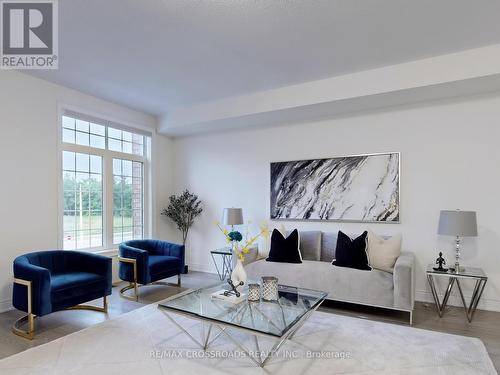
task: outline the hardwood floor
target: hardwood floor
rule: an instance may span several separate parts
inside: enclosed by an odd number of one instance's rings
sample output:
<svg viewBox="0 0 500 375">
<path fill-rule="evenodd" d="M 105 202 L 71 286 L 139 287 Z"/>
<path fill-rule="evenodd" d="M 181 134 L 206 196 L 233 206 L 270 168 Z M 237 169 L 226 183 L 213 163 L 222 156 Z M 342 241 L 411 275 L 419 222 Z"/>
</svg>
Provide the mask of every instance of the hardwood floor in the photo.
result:
<svg viewBox="0 0 500 375">
<path fill-rule="evenodd" d="M 109 311 L 107 315 L 101 313 L 85 311 L 64 311 L 52 314 L 37 320 L 36 325 L 37 332 L 35 338 L 31 341 L 18 337 L 11 333 L 12 322 L 23 314 L 18 311 L 10 311 L 0 314 L 0 359 L 25 350 L 31 347 L 37 346 L 103 321 L 114 318 L 125 313 L 168 297 L 188 288 L 197 288 L 218 282 L 217 275 L 198 272 L 191 272 L 182 278 L 182 287 L 149 286 L 140 289 L 140 301 L 136 302 L 123 299 L 119 296 L 118 287 L 113 287 L 113 293 L 109 299 Z M 413 327 L 454 334 L 481 338 L 498 372 L 500 369 L 500 313 L 478 310 L 472 323 L 467 322 L 463 309 L 452 307 L 448 308 L 443 318 L 439 318 L 433 305 L 417 303 L 413 318 Z M 408 314 L 380 309 L 327 301 L 320 307 L 321 311 L 398 324 L 408 325 Z M 176 278 L 171 278 L 171 282 L 176 283 Z M 98 300 L 96 304 L 102 302 Z"/>
</svg>

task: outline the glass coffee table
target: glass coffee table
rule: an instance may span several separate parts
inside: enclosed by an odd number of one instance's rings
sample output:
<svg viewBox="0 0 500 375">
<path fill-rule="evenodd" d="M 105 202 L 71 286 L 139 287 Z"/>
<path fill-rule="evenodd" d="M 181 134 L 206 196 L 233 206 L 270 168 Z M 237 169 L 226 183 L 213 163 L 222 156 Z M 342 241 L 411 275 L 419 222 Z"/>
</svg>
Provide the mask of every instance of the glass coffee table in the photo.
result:
<svg viewBox="0 0 500 375">
<path fill-rule="evenodd" d="M 220 335 L 224 335 L 260 367 L 264 367 L 269 360 L 287 340 L 292 338 L 297 331 L 328 296 L 325 292 L 287 286 L 279 284 L 279 299 L 275 301 L 264 301 L 250 302 L 245 300 L 237 304 L 220 300 L 212 297 L 212 293 L 225 289 L 229 289 L 227 283 L 196 290 L 189 290 L 160 302 L 157 308 L 194 342 L 205 351 Z M 202 321 L 202 337 L 200 341 L 191 334 L 173 317 L 178 315 Z M 251 351 L 246 348 L 231 335 L 231 329 L 240 330 L 253 336 L 256 350 Z M 275 341 L 271 350 L 264 352 L 260 351 L 258 336 L 271 338 Z M 246 285 L 242 292 L 247 294 Z"/>
</svg>

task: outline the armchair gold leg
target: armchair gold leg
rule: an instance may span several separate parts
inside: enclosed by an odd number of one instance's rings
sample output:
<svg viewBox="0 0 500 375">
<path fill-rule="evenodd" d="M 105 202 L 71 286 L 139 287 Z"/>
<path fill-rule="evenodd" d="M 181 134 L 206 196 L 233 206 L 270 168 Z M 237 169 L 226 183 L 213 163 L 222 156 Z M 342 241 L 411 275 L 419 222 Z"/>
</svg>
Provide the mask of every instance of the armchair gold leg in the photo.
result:
<svg viewBox="0 0 500 375">
<path fill-rule="evenodd" d="M 22 317 L 15 321 L 12 328 L 12 332 L 17 335 L 24 338 L 31 340 L 34 338 L 35 328 L 34 321 L 36 317 L 32 312 L 32 283 L 31 281 L 15 278 L 14 279 L 14 283 L 25 285 L 27 288 L 27 309 L 28 314 Z M 103 296 L 103 307 L 82 304 L 67 308 L 66 310 L 88 310 L 107 313 L 108 309 L 107 296 Z M 27 323 L 28 325 L 28 330 L 26 331 L 20 328 Z"/>
<path fill-rule="evenodd" d="M 126 299 L 138 301 L 138 293 L 137 272 L 137 263 L 136 259 L 131 258 L 127 258 L 121 257 L 119 255 L 118 260 L 120 262 L 129 263 L 133 265 L 133 275 L 134 273 L 133 279 L 134 279 L 133 283 L 129 283 L 129 285 L 125 287 L 120 290 L 120 296 Z M 124 294 L 125 290 L 126 291 L 132 289 L 134 289 L 134 296 L 129 296 Z"/>
<path fill-rule="evenodd" d="M 138 287 L 137 283 L 128 283 L 130 284 L 126 286 L 121 289 L 120 290 L 119 292 L 121 297 L 129 300 L 138 301 L 138 293 L 137 289 Z M 134 294 L 133 296 L 129 296 L 124 293 L 125 292 L 132 289 L 134 289 Z"/>
<path fill-rule="evenodd" d="M 108 312 L 108 309 L 107 296 L 103 296 L 103 307 L 94 306 L 92 305 L 82 304 L 66 308 L 66 310 L 88 310 L 106 313 Z"/>
<path fill-rule="evenodd" d="M 29 314 L 22 317 L 15 321 L 12 327 L 12 332 L 18 336 L 31 340 L 34 338 L 34 319 L 37 317 L 33 314 Z M 21 328 L 27 321 L 28 325 L 28 330 L 26 331 Z"/>
<path fill-rule="evenodd" d="M 30 281 L 17 278 L 14 278 L 14 283 L 26 286 L 27 288 L 27 315 L 24 316 L 15 321 L 12 328 L 12 332 L 18 336 L 32 340 L 34 336 L 35 329 L 34 324 L 34 320 L 36 317 L 32 312 L 32 282 Z M 20 327 L 28 322 L 28 330 L 26 331 L 20 328 Z"/>
</svg>

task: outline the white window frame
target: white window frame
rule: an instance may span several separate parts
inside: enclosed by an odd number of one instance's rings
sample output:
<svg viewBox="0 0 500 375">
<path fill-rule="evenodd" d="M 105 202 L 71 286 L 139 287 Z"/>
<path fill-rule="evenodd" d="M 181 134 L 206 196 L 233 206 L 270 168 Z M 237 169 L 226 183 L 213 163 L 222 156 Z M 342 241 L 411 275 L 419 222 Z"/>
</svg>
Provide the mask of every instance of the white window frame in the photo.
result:
<svg viewBox="0 0 500 375">
<path fill-rule="evenodd" d="M 113 244 L 113 159 L 129 160 L 143 163 L 143 238 L 149 238 L 152 232 L 151 217 L 151 162 L 153 135 L 150 130 L 140 126 L 136 126 L 113 120 L 100 115 L 92 114 L 88 112 L 66 106 L 60 106 L 58 112 L 58 184 L 58 239 L 59 249 L 64 247 L 64 203 L 62 161 L 64 151 L 102 156 L 102 187 L 103 195 L 102 200 L 103 208 L 102 212 L 103 218 L 103 243 L 101 247 L 82 248 L 74 250 L 82 251 L 97 252 L 116 249 L 119 244 Z M 105 149 L 62 142 L 62 119 L 64 115 L 73 113 L 90 120 L 95 119 L 97 123 L 106 127 L 105 144 Z M 144 151 L 143 156 L 108 150 L 108 127 L 144 135 Z"/>
</svg>

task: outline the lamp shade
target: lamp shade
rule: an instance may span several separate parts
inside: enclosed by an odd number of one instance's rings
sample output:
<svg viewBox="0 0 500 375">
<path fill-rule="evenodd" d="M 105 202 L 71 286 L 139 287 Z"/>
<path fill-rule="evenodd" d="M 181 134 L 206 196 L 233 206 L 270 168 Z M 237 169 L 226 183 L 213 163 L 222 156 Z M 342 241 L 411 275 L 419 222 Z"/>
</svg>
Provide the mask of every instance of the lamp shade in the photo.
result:
<svg viewBox="0 0 500 375">
<path fill-rule="evenodd" d="M 243 219 L 242 209 L 240 208 L 224 208 L 223 215 L 223 220 L 222 220 L 224 225 L 239 225 L 244 224 Z"/>
<path fill-rule="evenodd" d="M 438 234 L 464 237 L 468 236 L 477 237 L 477 228 L 476 211 L 444 210 L 440 212 L 439 226 L 438 229 Z"/>
</svg>

